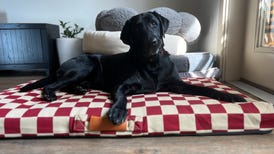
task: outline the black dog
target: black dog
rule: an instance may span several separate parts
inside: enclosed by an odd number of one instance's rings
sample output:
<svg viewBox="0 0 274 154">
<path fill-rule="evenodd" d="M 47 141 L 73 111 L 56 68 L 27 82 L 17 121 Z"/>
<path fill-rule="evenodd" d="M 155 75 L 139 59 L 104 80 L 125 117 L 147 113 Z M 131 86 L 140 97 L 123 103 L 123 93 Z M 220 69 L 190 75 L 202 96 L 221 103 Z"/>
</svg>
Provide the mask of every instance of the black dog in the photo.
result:
<svg viewBox="0 0 274 154">
<path fill-rule="evenodd" d="M 55 76 L 51 76 L 28 85 L 22 88 L 21 91 L 27 91 L 36 88 L 43 87 L 42 96 L 44 100 L 49 101 L 57 100 L 56 99 L 55 91 L 59 89 L 74 94 L 84 94 L 88 88 L 99 89 L 110 93 L 113 100 L 113 104 L 108 114 L 109 119 L 115 124 L 119 124 L 125 121 L 127 114 L 126 105 L 127 101 L 126 96 L 129 95 L 142 93 L 169 92 L 207 96 L 216 99 L 230 102 L 239 101 L 246 101 L 242 97 L 232 94 L 220 92 L 210 88 L 191 85 L 185 83 L 181 80 L 175 67 L 171 60 L 170 60 L 168 52 L 163 49 L 163 38 L 168 26 L 169 21 L 165 18 L 155 12 L 149 12 L 134 16 L 129 20 L 126 23 L 121 33 L 121 40 L 130 46 L 129 52 L 125 53 L 108 56 L 88 54 L 84 54 L 70 60 L 62 64 L 58 70 Z"/>
</svg>

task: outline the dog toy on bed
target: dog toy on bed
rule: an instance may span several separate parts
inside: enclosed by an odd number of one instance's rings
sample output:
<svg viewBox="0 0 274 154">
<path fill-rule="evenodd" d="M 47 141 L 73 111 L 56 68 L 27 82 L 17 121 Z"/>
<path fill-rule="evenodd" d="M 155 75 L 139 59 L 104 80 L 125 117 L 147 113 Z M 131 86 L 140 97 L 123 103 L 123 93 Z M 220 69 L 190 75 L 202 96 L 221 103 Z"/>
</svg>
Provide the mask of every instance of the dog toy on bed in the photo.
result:
<svg viewBox="0 0 274 154">
<path fill-rule="evenodd" d="M 118 125 L 114 125 L 106 116 L 102 117 L 95 116 L 91 116 L 90 121 L 89 130 L 92 131 L 126 131 L 127 129 L 127 121 L 123 122 L 123 123 Z"/>
</svg>

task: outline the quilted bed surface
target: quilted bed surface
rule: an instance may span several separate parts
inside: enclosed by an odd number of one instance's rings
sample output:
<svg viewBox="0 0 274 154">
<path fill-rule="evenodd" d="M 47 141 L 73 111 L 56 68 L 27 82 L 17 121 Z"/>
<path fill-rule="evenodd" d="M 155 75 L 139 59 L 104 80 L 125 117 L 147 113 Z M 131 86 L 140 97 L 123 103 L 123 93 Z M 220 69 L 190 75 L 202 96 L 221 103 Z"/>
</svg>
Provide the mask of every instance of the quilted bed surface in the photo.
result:
<svg viewBox="0 0 274 154">
<path fill-rule="evenodd" d="M 164 92 L 151 94 L 144 94 L 128 96 L 128 102 L 127 106 L 128 112 L 126 131 L 89 131 L 89 120 L 91 116 L 105 116 L 111 106 L 112 102 L 109 98 L 109 94 L 98 90 L 91 90 L 84 95 L 73 95 L 62 92 L 57 92 L 58 99 L 53 102 L 45 102 L 40 99 L 40 89 L 33 90 L 28 92 L 18 93 L 19 88 L 27 83 L 21 84 L 13 88 L 5 90 L 0 93 L 0 138 L 25 137 L 56 136 L 64 137 L 73 136 L 100 136 L 105 137 L 128 136 L 134 136 L 175 135 L 224 134 L 258 132 L 270 132 L 274 127 L 274 112 L 273 105 L 269 103 L 257 101 L 250 98 L 213 79 L 205 78 L 183 78 L 185 82 L 202 86 L 208 86 L 219 90 L 244 96 L 249 101 L 244 103 L 230 103 L 216 100 L 202 96 L 196 96 Z"/>
</svg>

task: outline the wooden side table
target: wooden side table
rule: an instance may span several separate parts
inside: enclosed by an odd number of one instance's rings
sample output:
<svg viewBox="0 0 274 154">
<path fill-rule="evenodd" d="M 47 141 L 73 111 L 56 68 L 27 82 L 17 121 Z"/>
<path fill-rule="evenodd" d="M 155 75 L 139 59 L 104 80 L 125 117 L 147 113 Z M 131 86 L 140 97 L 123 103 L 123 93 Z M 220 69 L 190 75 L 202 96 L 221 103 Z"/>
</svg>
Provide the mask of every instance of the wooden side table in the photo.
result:
<svg viewBox="0 0 274 154">
<path fill-rule="evenodd" d="M 22 23 L 10 23 L 6 24 L 0 24 L 0 70 L 18 70 L 22 71 L 27 70 L 43 70 L 48 74 L 56 70 L 59 65 L 58 59 L 58 55 L 56 47 L 56 38 L 59 38 L 59 26 L 50 24 Z"/>
</svg>

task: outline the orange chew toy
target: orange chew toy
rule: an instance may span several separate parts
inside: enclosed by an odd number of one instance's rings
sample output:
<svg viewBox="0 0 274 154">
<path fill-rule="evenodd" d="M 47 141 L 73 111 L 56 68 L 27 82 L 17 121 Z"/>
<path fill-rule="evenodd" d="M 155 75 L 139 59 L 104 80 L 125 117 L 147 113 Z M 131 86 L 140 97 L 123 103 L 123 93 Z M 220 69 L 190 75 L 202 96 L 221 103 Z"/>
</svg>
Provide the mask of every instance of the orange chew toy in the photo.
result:
<svg viewBox="0 0 274 154">
<path fill-rule="evenodd" d="M 90 122 L 89 127 L 90 131 L 126 131 L 127 129 L 127 121 L 126 121 L 119 125 L 116 125 L 112 124 L 112 122 L 106 117 L 91 116 L 90 118 Z"/>
</svg>

